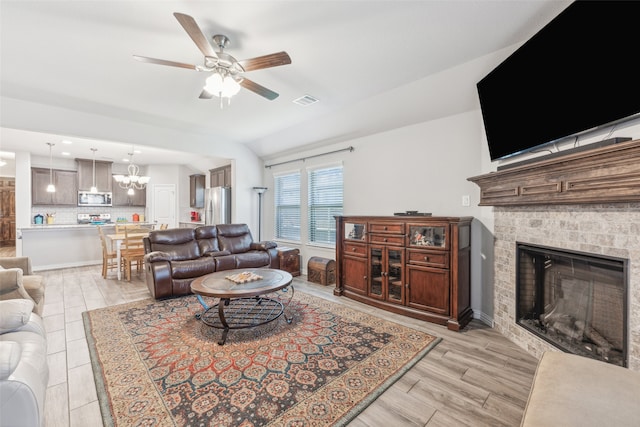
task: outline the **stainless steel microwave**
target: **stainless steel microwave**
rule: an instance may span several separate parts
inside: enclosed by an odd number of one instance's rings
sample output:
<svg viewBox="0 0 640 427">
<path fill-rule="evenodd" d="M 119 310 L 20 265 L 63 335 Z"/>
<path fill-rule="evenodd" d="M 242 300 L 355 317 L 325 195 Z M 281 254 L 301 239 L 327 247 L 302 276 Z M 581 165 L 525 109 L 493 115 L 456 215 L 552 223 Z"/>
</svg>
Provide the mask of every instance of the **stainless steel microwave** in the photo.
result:
<svg viewBox="0 0 640 427">
<path fill-rule="evenodd" d="M 112 206 L 112 192 L 101 192 L 93 193 L 85 191 L 78 191 L 78 206 Z"/>
</svg>

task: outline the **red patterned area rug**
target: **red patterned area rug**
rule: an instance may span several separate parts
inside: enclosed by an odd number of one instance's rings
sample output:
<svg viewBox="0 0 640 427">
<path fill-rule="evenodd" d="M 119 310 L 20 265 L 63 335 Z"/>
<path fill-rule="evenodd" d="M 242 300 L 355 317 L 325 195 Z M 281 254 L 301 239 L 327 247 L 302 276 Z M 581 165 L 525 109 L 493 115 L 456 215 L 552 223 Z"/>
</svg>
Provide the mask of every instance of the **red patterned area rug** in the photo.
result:
<svg viewBox="0 0 640 427">
<path fill-rule="evenodd" d="M 194 316 L 203 310 L 194 295 L 162 301 L 145 300 L 84 312 L 83 316 L 103 419 L 105 426 L 312 426 L 346 425 L 428 352 L 440 339 L 420 331 L 297 291 L 286 312 L 294 319 L 289 325 L 282 316 L 278 320 L 256 328 L 230 331 L 225 345 L 217 345 L 222 331 L 205 325 Z"/>
</svg>

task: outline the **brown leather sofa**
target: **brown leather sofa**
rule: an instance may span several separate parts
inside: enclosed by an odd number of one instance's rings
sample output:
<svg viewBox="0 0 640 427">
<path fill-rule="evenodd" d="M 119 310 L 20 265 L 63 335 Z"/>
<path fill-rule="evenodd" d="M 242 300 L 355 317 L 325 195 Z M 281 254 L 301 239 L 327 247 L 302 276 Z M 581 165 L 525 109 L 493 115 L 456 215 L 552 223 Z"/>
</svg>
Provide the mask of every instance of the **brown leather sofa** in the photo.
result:
<svg viewBox="0 0 640 427">
<path fill-rule="evenodd" d="M 264 267 L 279 268 L 279 259 L 277 255 L 276 243 L 270 241 L 254 242 L 247 224 L 220 224 L 190 228 L 180 228 L 152 231 L 144 238 L 146 281 L 152 295 L 157 299 L 186 295 L 191 293 L 190 284 L 196 278 L 213 272 L 234 269 Z"/>
</svg>

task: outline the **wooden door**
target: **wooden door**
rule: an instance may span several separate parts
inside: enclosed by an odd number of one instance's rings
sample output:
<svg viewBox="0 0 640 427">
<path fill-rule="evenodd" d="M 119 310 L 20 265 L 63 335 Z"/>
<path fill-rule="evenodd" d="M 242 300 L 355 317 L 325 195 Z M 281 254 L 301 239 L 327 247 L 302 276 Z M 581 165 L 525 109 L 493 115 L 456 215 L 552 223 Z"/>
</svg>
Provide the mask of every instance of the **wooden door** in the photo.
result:
<svg viewBox="0 0 640 427">
<path fill-rule="evenodd" d="M 77 171 L 54 170 L 54 182 L 56 187 L 56 191 L 53 195 L 53 203 L 56 205 L 70 205 L 77 206 L 78 199 L 77 180 Z"/>
<path fill-rule="evenodd" d="M 407 265 L 407 291 L 406 295 L 407 299 L 407 305 L 417 309 L 424 310 L 443 315 L 449 315 L 450 289 L 449 280 L 450 276 L 448 270 L 412 265 Z"/>
<path fill-rule="evenodd" d="M 153 195 L 151 216 L 157 224 L 168 224 L 169 228 L 177 227 L 176 214 L 176 189 L 174 184 L 159 184 L 153 186 Z"/>
<path fill-rule="evenodd" d="M 0 178 L 0 247 L 15 246 L 16 227 L 15 226 L 15 179 L 6 177 L 4 178 Z"/>
<path fill-rule="evenodd" d="M 48 193 L 46 189 L 50 182 L 50 173 L 49 169 L 39 168 L 32 168 L 32 205 L 36 206 L 41 205 L 51 205 L 53 202 L 52 193 Z"/>
<path fill-rule="evenodd" d="M 342 283 L 344 288 L 363 295 L 367 295 L 367 287 L 368 283 L 367 272 L 367 258 L 351 257 L 346 256 L 343 258 L 342 271 L 343 276 Z"/>
</svg>

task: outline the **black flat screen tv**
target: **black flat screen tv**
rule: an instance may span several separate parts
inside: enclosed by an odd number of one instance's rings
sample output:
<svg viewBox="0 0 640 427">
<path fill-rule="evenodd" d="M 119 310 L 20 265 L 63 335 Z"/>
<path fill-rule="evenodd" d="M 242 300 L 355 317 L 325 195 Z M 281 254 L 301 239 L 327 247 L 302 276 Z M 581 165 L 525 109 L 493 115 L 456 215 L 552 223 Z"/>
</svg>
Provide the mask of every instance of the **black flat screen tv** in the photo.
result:
<svg viewBox="0 0 640 427">
<path fill-rule="evenodd" d="M 491 160 L 505 159 L 623 119 L 632 118 L 640 113 L 640 69 L 635 65 L 640 51 L 640 1 L 575 1 L 492 71 L 476 84 Z"/>
</svg>

